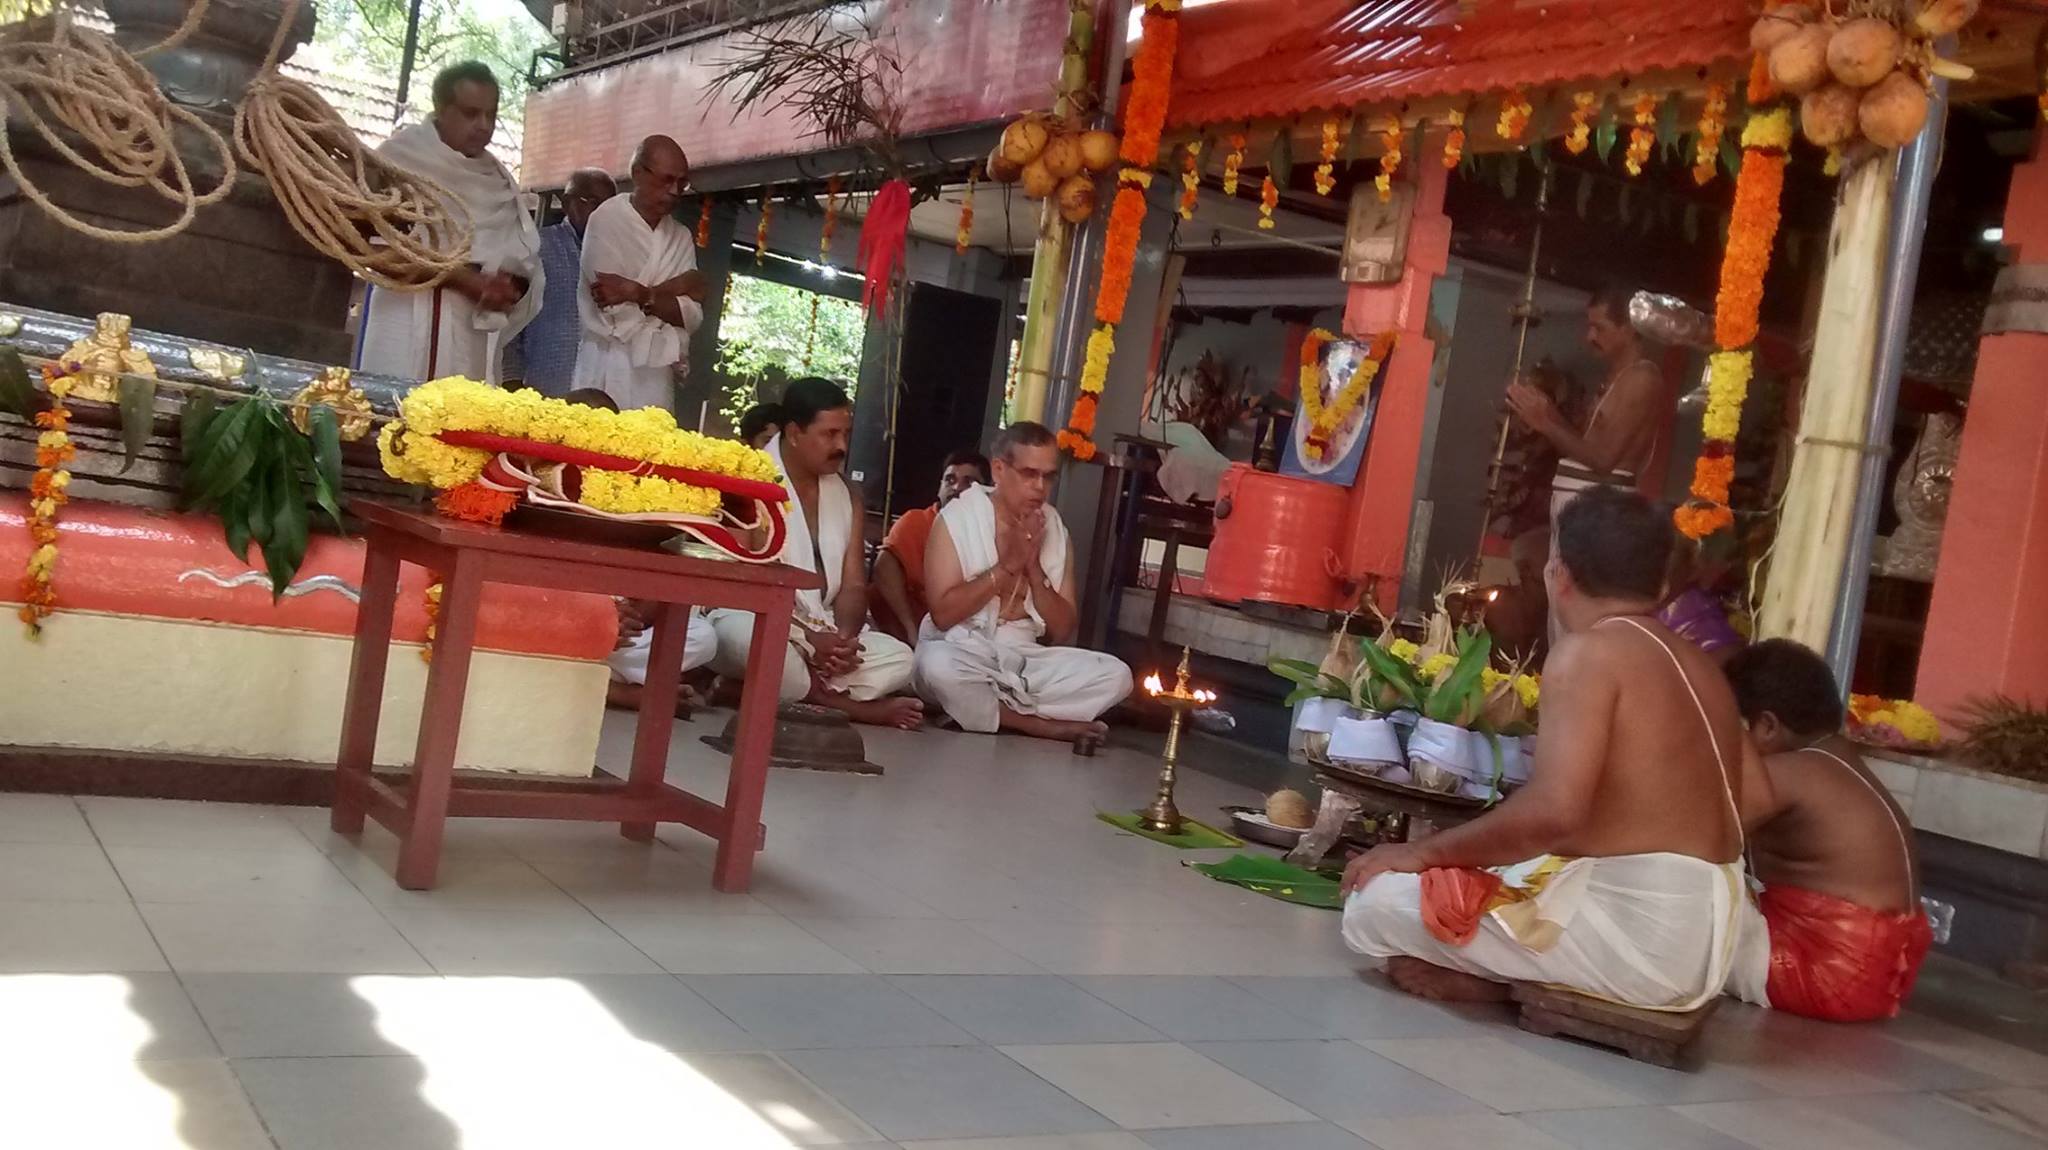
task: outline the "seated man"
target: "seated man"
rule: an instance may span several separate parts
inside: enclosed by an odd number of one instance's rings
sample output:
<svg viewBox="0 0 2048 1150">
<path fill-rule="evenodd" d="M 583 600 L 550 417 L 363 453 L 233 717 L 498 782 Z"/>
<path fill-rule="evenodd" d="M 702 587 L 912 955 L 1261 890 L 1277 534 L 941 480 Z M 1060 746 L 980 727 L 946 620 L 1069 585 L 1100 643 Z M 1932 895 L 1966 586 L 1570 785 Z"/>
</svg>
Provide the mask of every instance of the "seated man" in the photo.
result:
<svg viewBox="0 0 2048 1150">
<path fill-rule="evenodd" d="M 617 601 L 619 616 L 619 636 L 614 650 L 608 659 L 610 678 L 607 706 L 638 710 L 651 656 L 655 603 L 622 599 Z M 686 674 L 710 665 L 716 652 L 718 637 L 702 610 L 692 608 L 688 617 L 682 672 Z M 681 685 L 677 698 L 677 715 L 687 718 L 701 702 L 700 696 L 688 683 Z"/>
<path fill-rule="evenodd" d="M 764 402 L 755 404 L 742 413 L 738 428 L 738 439 L 757 449 L 765 450 L 768 444 L 779 432 L 781 421 L 781 413 L 777 404 Z"/>
<path fill-rule="evenodd" d="M 1746 1001 L 1829 1021 L 1859 1021 L 1893 1017 L 1912 987 L 1931 940 L 1931 929 L 1919 902 L 1914 843 L 1907 820 L 1841 733 L 1842 700 L 1829 666 L 1811 650 L 1787 640 L 1769 640 L 1733 656 L 1727 670 L 1752 738 L 1764 756 L 1770 794 L 1747 805 L 1753 827 L 1751 864 L 1763 887 L 1757 912 L 1746 918 L 1741 949 L 1727 989 Z"/>
<path fill-rule="evenodd" d="M 875 624 L 884 631 L 914 645 L 923 619 L 928 611 L 925 595 L 924 561 L 931 530 L 941 510 L 963 491 L 988 481 L 988 462 L 980 453 L 965 449 L 953 452 L 944 462 L 936 504 L 904 512 L 890 529 L 875 564 L 874 583 L 882 601 L 874 605 Z"/>
<path fill-rule="evenodd" d="M 1078 648 L 1041 645 L 1040 639 L 1071 643 L 1078 625 L 1071 544 L 1059 514 L 1046 500 L 1059 463 L 1053 433 L 1040 423 L 1020 421 L 998 435 L 993 456 L 993 488 L 971 487 L 941 510 L 927 548 L 925 570 L 929 609 L 915 654 L 915 682 L 919 693 L 968 731 L 992 733 L 1001 728 L 1062 741 L 1100 741 L 1107 729 L 1098 717 L 1124 699 L 1132 689 L 1131 670 L 1114 656 Z"/>
<path fill-rule="evenodd" d="M 1346 866 L 1343 935 L 1353 949 L 1386 963 L 1397 986 L 1424 997 L 1479 1000 L 1505 998 L 1510 981 L 1555 985 L 1632 1007 L 1688 1011 L 1720 994 L 1728 974 L 1743 906 L 1740 801 L 1743 737 L 1736 701 L 1712 660 L 1653 621 L 1674 533 L 1668 515 L 1632 492 L 1595 488 L 1564 505 L 1545 579 L 1553 610 L 1568 632 L 1549 656 L 1540 739 L 1528 784 L 1496 807 L 1461 826 L 1416 841 L 1378 846 Z"/>
<path fill-rule="evenodd" d="M 866 626 L 868 599 L 861 543 L 862 503 L 859 488 L 841 476 L 852 422 L 852 402 L 840 386 L 820 378 L 802 378 L 789 383 L 780 404 L 781 430 L 766 448 L 784 477 L 799 514 L 790 515 L 783 562 L 824 575 L 825 589 L 799 591 L 779 690 L 782 701 L 805 701 L 841 710 L 856 721 L 912 729 L 922 726 L 922 704 L 914 697 L 892 697 L 909 688 L 912 650 L 902 642 Z M 707 614 L 718 639 L 712 666 L 728 681 L 744 677 L 752 642 L 753 614 L 716 608 Z"/>
</svg>

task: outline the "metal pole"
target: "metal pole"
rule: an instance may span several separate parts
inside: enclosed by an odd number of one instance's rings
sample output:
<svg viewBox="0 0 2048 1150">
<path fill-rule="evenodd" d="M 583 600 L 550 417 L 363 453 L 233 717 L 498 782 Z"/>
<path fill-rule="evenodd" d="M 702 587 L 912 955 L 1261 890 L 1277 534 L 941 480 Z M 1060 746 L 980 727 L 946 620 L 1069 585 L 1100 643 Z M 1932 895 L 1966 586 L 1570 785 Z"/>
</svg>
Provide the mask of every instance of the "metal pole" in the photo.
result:
<svg viewBox="0 0 2048 1150">
<path fill-rule="evenodd" d="M 1920 135 L 1898 154 L 1894 177 L 1891 228 L 1875 368 L 1874 392 L 1864 436 L 1865 446 L 1842 582 L 1826 656 L 1845 698 L 1850 689 L 1868 589 L 1873 548 L 1903 368 L 1903 362 L 1933 183 L 1940 158 L 1947 108 L 1948 80 L 1935 78 L 1927 120 Z M 1938 49 L 1953 52 L 1953 39 L 1945 37 Z"/>
<path fill-rule="evenodd" d="M 410 84 L 416 56 L 423 0 L 411 0 L 399 67 L 393 118 L 394 125 L 403 119 L 408 108 Z"/>
<path fill-rule="evenodd" d="M 1553 168 L 1547 164 L 1541 169 L 1531 245 L 1524 283 L 1524 293 L 1516 308 L 1517 340 L 1510 384 L 1521 380 L 1527 348 L 1527 337 L 1536 317 L 1535 293 L 1539 272 L 1541 248 Z M 1472 571 L 1476 574 L 1480 570 L 1485 544 L 1498 496 L 1498 486 L 1514 419 L 1512 413 L 1503 412 L 1495 453 L 1490 464 L 1479 538 L 1475 548 Z"/>
</svg>

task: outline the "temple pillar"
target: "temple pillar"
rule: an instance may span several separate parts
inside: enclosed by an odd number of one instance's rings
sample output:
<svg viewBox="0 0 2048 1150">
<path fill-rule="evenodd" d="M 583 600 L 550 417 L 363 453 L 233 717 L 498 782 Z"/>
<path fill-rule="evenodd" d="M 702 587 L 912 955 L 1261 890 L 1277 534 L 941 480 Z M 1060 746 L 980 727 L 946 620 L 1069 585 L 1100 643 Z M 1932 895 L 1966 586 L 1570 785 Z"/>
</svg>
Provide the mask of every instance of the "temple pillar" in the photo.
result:
<svg viewBox="0 0 2048 1150">
<path fill-rule="evenodd" d="M 2014 249 L 2015 261 L 2001 272 L 1985 322 L 1941 546 L 1917 682 L 1916 698 L 1946 721 L 1955 719 L 1968 698 L 1998 694 L 2038 704 L 2048 701 L 2048 403 L 2043 402 L 2040 366 L 2048 355 L 2048 273 L 2048 156 L 2037 132 L 2033 158 L 2015 168 L 2004 221 L 2004 241 Z"/>
<path fill-rule="evenodd" d="M 1379 607 L 1391 613 L 1396 607 L 1410 545 L 1411 522 L 1435 348 L 1425 329 L 1434 280 L 1447 270 L 1452 222 L 1442 211 L 1449 173 L 1438 160 L 1443 140 L 1432 132 L 1417 151 L 1414 202 L 1401 279 L 1391 284 L 1355 284 L 1350 287 L 1342 326 L 1346 335 L 1365 340 L 1389 328 L 1400 333 L 1396 347 L 1385 367 L 1377 413 L 1358 478 L 1351 491 L 1341 551 L 1346 579 L 1362 585 L 1377 578 Z"/>
</svg>

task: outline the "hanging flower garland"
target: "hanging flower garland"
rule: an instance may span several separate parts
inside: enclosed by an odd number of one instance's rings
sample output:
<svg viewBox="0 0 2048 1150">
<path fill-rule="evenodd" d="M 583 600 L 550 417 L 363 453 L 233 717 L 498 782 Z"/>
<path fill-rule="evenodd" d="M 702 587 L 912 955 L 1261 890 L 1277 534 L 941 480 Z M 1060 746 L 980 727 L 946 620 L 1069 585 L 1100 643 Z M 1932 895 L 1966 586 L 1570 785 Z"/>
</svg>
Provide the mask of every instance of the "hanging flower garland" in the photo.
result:
<svg viewBox="0 0 2048 1150">
<path fill-rule="evenodd" d="M 1533 107 L 1524 93 L 1519 90 L 1513 90 L 1504 98 L 1496 124 L 1496 131 L 1499 138 L 1511 142 L 1519 142 L 1525 133 L 1533 113 Z"/>
<path fill-rule="evenodd" d="M 1443 166 L 1448 170 L 1455 170 L 1462 161 L 1466 139 L 1465 124 L 1466 115 L 1464 111 L 1454 109 L 1447 114 L 1447 122 L 1450 127 L 1445 139 L 1442 157 Z"/>
<path fill-rule="evenodd" d="M 1697 126 L 1698 136 L 1695 148 L 1695 162 L 1692 173 L 1697 184 L 1704 185 L 1711 181 L 1717 170 L 1721 143 L 1726 127 L 1726 115 L 1729 93 L 1726 84 L 1716 81 L 1708 85 L 1702 112 Z"/>
<path fill-rule="evenodd" d="M 438 621 L 444 588 L 444 582 L 438 572 L 430 572 L 430 582 L 423 592 L 423 602 L 426 620 L 423 645 L 420 650 L 420 657 L 423 662 L 431 663 L 434 644 L 438 633 Z"/>
<path fill-rule="evenodd" d="M 979 169 L 978 165 L 970 169 L 968 183 L 956 231 L 956 240 L 955 249 L 957 255 L 966 256 L 969 250 L 974 213 L 974 195 Z"/>
<path fill-rule="evenodd" d="M 699 216 L 696 226 L 694 238 L 697 248 L 703 249 L 709 246 L 713 211 L 713 200 L 707 195 L 702 198 Z"/>
<path fill-rule="evenodd" d="M 1735 523 L 1728 498 L 1734 475 L 1734 448 L 1754 367 L 1754 344 L 1758 336 L 1764 282 L 1780 220 L 1780 206 L 1793 127 L 1791 108 L 1773 91 L 1766 72 L 1760 66 L 1752 69 L 1748 93 L 1750 112 L 1742 131 L 1743 160 L 1736 181 L 1732 212 L 1715 305 L 1715 352 L 1709 356 L 1708 401 L 1702 422 L 1702 442 L 1687 503 L 1674 514 L 1675 524 L 1686 537 L 1700 540 Z"/>
<path fill-rule="evenodd" d="M 1379 170 L 1375 177 L 1375 187 L 1378 198 L 1382 204 L 1392 199 L 1392 181 L 1403 160 L 1403 127 L 1399 118 L 1390 118 L 1381 130 L 1382 151 Z"/>
<path fill-rule="evenodd" d="M 1319 161 L 1314 174 L 1315 188 L 1319 196 L 1329 196 L 1335 187 L 1334 168 L 1338 153 L 1340 125 L 1337 117 L 1331 116 L 1324 119 L 1321 126 Z"/>
<path fill-rule="evenodd" d="M 755 263 L 759 266 L 764 260 L 773 213 L 772 188 L 763 188 L 760 210 L 756 232 L 754 252 Z"/>
<path fill-rule="evenodd" d="M 817 293 L 811 293 L 809 316 L 802 359 L 802 367 L 806 372 L 810 371 L 813 362 L 821 296 Z"/>
<path fill-rule="evenodd" d="M 1279 202 L 1278 188 L 1269 169 L 1262 179 L 1258 226 L 1261 230 L 1272 230 L 1277 226 L 1273 214 Z"/>
<path fill-rule="evenodd" d="M 1202 143 L 1198 137 L 1184 145 L 1181 179 L 1183 189 L 1178 208 L 1178 214 L 1183 220 L 1192 219 L 1197 206 L 1200 182 L 1199 159 Z"/>
<path fill-rule="evenodd" d="M 1080 460 L 1092 459 L 1097 450 L 1093 438 L 1097 409 L 1113 351 L 1115 326 L 1122 321 L 1149 187 L 1167 107 L 1174 59 L 1178 49 L 1180 0 L 1144 0 L 1141 41 L 1132 62 L 1132 82 L 1124 109 L 1117 191 L 1105 235 L 1101 277 L 1094 306 L 1097 325 L 1087 342 L 1078 392 L 1066 426 L 1057 435 L 1059 447 Z M 1233 156 L 1241 159 L 1243 135 L 1233 134 Z M 1226 189 L 1235 188 L 1235 164 L 1227 168 Z"/>
<path fill-rule="evenodd" d="M 828 179 L 826 208 L 820 233 L 819 256 L 820 263 L 829 267 L 832 243 L 840 212 L 839 194 L 841 189 L 839 177 L 833 176 Z"/>
<path fill-rule="evenodd" d="M 1583 154 L 1589 146 L 1592 129 L 1592 117 L 1599 105 L 1599 95 L 1593 91 L 1580 91 L 1573 94 L 1573 108 L 1570 114 L 1571 127 L 1563 143 L 1568 153 L 1575 156 Z"/>
<path fill-rule="evenodd" d="M 67 502 L 71 476 L 67 466 L 77 452 L 68 434 L 70 414 L 64 402 L 72 388 L 73 366 L 45 364 L 41 371 L 51 406 L 33 416 L 39 432 L 35 456 L 37 467 L 30 484 L 30 513 L 27 521 L 32 545 L 19 586 L 23 601 L 18 613 L 31 639 L 41 636 L 41 620 L 53 613 L 56 598 L 53 583 L 58 556 L 58 510 Z"/>
<path fill-rule="evenodd" d="M 1238 193 L 1240 168 L 1244 159 L 1247 142 L 1246 134 L 1242 132 L 1233 132 L 1229 137 L 1230 150 L 1226 155 L 1222 183 L 1222 190 L 1226 196 L 1234 197 Z"/>
<path fill-rule="evenodd" d="M 1312 461 L 1321 461 L 1326 455 L 1338 428 L 1364 403 L 1373 382 L 1394 346 L 1396 335 L 1391 329 L 1373 338 L 1366 358 L 1357 366 L 1333 399 L 1325 404 L 1321 393 L 1320 366 L 1323 349 L 1338 337 L 1330 330 L 1317 328 L 1304 337 L 1301 347 L 1298 386 L 1303 415 L 1308 424 L 1301 451 Z"/>
<path fill-rule="evenodd" d="M 1653 92 L 1641 92 L 1635 99 L 1633 111 L 1633 125 L 1625 158 L 1625 169 L 1630 176 L 1640 176 L 1650 156 L 1655 137 L 1655 116 L 1659 100 Z"/>
</svg>

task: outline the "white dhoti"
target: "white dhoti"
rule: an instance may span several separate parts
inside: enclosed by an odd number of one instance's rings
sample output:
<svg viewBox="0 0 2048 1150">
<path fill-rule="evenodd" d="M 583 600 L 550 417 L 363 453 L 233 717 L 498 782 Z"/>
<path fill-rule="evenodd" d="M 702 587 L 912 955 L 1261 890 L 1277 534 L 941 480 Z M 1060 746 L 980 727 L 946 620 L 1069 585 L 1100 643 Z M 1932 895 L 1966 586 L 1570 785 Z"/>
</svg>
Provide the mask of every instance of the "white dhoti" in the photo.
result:
<svg viewBox="0 0 2048 1150">
<path fill-rule="evenodd" d="M 612 680 L 639 685 L 645 683 L 654 630 L 650 627 L 640 631 L 624 645 L 614 650 L 608 660 Z M 682 671 L 688 672 L 711 664 L 719 641 L 712 625 L 702 613 L 693 609 L 688 616 Z"/>
<path fill-rule="evenodd" d="M 604 389 L 624 410 L 645 407 L 672 408 L 676 373 L 686 368 L 690 336 L 702 322 L 702 305 L 685 296 L 677 300 L 683 324 L 679 327 L 630 303 L 599 308 L 588 289 L 600 273 L 619 275 L 651 288 L 683 275 L 698 266 L 692 229 L 669 217 L 650 227 L 626 195 L 620 195 L 593 210 L 584 230 L 577 301 L 582 332 L 574 373 L 574 386 Z"/>
<path fill-rule="evenodd" d="M 895 695 L 909 688 L 912 678 L 912 648 L 889 635 L 867 627 L 858 634 L 862 661 L 853 671 L 824 680 L 824 689 L 864 702 Z M 715 632 L 716 652 L 710 664 L 720 676 L 737 679 L 745 675 L 751 650 L 754 615 L 729 609 L 710 612 L 710 626 Z M 806 660 L 810 644 L 793 634 L 784 661 L 778 692 L 784 702 L 803 700 L 811 691 L 811 672 Z"/>
<path fill-rule="evenodd" d="M 913 686 L 920 696 L 941 709 L 966 731 L 992 733 L 998 730 L 1001 706 L 1018 714 L 1060 721 L 1091 722 L 1126 698 L 1134 687 L 1130 668 L 1114 656 L 1080 648 L 1043 646 L 1026 619 L 1000 628 L 994 636 L 940 634 L 927 625 L 914 652 Z"/>
<path fill-rule="evenodd" d="M 1403 955 L 1490 980 L 1555 985 L 1617 1003 L 1660 1011 L 1690 1011 L 1722 992 L 1735 960 L 1744 895 L 1741 863 L 1714 864 L 1686 855 L 1660 853 L 1562 861 L 1547 857 L 1494 870 L 1506 883 L 1464 946 L 1440 940 L 1424 924 L 1420 874 L 1382 874 L 1350 898 L 1343 911 L 1342 935 L 1353 950 L 1379 960 Z"/>
</svg>

